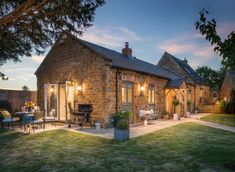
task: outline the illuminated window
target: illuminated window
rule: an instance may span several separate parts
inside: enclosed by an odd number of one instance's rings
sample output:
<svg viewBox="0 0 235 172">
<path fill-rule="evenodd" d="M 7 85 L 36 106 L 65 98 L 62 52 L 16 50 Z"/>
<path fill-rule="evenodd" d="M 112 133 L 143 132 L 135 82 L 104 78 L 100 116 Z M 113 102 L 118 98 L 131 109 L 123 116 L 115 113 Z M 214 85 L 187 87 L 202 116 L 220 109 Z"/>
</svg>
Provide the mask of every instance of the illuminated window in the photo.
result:
<svg viewBox="0 0 235 172">
<path fill-rule="evenodd" d="M 154 104 L 155 101 L 154 96 L 155 90 L 154 89 L 154 85 L 149 85 L 148 94 L 148 100 L 149 104 Z"/>
<path fill-rule="evenodd" d="M 129 82 L 123 82 L 122 87 L 122 103 L 126 103 L 126 104 L 134 102 L 133 101 L 133 84 Z"/>
</svg>

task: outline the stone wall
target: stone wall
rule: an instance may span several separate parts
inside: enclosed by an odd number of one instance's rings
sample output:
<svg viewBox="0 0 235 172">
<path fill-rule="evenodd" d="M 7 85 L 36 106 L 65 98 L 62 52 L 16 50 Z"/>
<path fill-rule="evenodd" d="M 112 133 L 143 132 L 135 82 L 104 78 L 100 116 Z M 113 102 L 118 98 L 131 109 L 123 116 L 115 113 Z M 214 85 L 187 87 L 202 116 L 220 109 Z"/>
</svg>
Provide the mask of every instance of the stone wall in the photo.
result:
<svg viewBox="0 0 235 172">
<path fill-rule="evenodd" d="M 33 101 L 36 105 L 37 103 L 37 92 L 35 91 L 28 91 L 27 93 L 23 91 L 19 90 L 10 90 L 0 89 L 0 100 L 6 100 L 10 102 L 12 106 L 13 110 L 17 111 L 20 110 L 23 105 L 24 107 L 25 102 L 28 101 Z"/>
<path fill-rule="evenodd" d="M 138 112 L 139 109 L 145 109 L 149 108 L 148 98 L 148 94 L 149 84 L 153 85 L 154 87 L 155 92 L 154 99 L 155 100 L 154 105 L 155 111 L 160 110 L 165 110 L 165 86 L 168 80 L 160 78 L 146 75 L 134 72 L 133 71 L 121 70 L 120 73 L 118 83 L 119 96 L 118 94 L 119 99 L 118 103 L 119 107 L 118 106 L 119 111 L 122 110 L 122 103 L 121 99 L 122 89 L 122 83 L 127 81 L 133 83 L 134 85 L 134 97 L 133 108 L 132 119 L 131 117 L 132 122 L 139 122 L 140 120 Z M 140 86 L 144 86 L 144 90 L 142 93 L 140 90 Z M 116 73 L 116 69 L 113 69 L 112 72 L 113 74 Z M 112 101 L 116 102 L 114 100 L 114 99 Z"/>
<path fill-rule="evenodd" d="M 109 62 L 81 44 L 75 39 L 69 37 L 63 42 L 57 42 L 47 56 L 36 73 L 37 77 L 38 97 L 38 102 L 41 107 L 44 107 L 44 84 L 64 84 L 67 80 L 83 86 L 82 94 L 75 94 L 74 100 L 79 104 L 93 104 L 93 116 L 94 120 L 103 120 L 105 115 L 105 111 L 106 105 L 104 97 L 106 97 L 107 91 L 106 83 L 110 81 L 107 80 L 109 73 Z"/>
<path fill-rule="evenodd" d="M 157 66 L 168 69 L 168 70 L 173 71 L 173 72 L 178 74 L 182 76 L 184 76 L 188 79 L 186 80 L 191 82 L 193 81 L 191 77 L 186 73 L 184 69 L 175 62 L 175 61 L 168 57 L 163 57 L 159 62 L 157 65 Z"/>
</svg>

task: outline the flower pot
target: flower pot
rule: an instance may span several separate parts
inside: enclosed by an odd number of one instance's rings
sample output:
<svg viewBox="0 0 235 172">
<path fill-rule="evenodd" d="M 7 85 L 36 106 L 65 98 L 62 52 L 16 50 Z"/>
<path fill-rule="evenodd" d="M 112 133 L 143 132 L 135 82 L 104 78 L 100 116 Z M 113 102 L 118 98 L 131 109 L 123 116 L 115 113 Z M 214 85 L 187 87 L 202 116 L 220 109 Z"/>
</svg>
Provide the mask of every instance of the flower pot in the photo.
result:
<svg viewBox="0 0 235 172">
<path fill-rule="evenodd" d="M 186 116 L 187 114 L 187 118 L 190 118 L 191 114 L 190 112 L 187 112 Z"/>
<path fill-rule="evenodd" d="M 175 113 L 174 115 L 173 113 L 173 119 L 176 120 L 180 120 L 180 118 L 179 114 Z"/>
<path fill-rule="evenodd" d="M 114 136 L 115 140 L 120 141 L 128 140 L 129 138 L 129 133 L 130 133 L 129 129 L 123 130 L 117 129 L 115 126 L 114 131 Z"/>
<path fill-rule="evenodd" d="M 100 130 L 101 128 L 101 123 L 99 122 L 95 122 L 95 128 L 96 130 Z"/>
</svg>

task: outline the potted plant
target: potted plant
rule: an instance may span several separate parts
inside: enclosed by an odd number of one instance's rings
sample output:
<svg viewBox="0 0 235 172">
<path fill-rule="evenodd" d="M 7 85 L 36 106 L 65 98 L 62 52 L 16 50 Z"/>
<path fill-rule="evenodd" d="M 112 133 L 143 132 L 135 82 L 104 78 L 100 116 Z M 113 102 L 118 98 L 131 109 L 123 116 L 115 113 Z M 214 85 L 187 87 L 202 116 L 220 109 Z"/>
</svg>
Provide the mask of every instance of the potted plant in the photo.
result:
<svg viewBox="0 0 235 172">
<path fill-rule="evenodd" d="M 129 139 L 129 132 L 130 134 L 129 126 L 129 122 L 130 112 L 118 112 L 114 117 L 115 122 L 114 125 L 114 136 L 115 140 L 120 141 L 126 140 Z"/>
<path fill-rule="evenodd" d="M 187 100 L 187 118 L 190 118 L 191 108 L 191 104 L 192 104 L 191 100 Z"/>
<path fill-rule="evenodd" d="M 176 112 L 176 107 L 180 104 L 179 100 L 175 97 L 173 101 L 172 100 L 173 110 L 173 119 L 175 120 L 179 120 L 180 118 L 179 114 L 177 113 Z"/>
<path fill-rule="evenodd" d="M 95 128 L 96 130 L 100 130 L 101 128 L 101 123 L 98 119 L 95 123 Z"/>
</svg>

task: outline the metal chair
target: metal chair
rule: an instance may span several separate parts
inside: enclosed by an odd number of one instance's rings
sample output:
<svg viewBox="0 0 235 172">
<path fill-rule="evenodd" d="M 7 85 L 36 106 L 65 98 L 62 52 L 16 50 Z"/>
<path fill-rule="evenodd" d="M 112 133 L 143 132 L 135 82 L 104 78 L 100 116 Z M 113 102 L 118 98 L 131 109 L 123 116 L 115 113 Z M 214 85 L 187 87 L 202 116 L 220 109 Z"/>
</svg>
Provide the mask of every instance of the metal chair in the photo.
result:
<svg viewBox="0 0 235 172">
<path fill-rule="evenodd" d="M 24 129 L 24 133 L 25 132 L 27 128 L 29 131 L 28 133 L 30 133 L 30 131 L 31 125 L 34 119 L 34 114 L 25 114 L 22 119 L 21 130 L 23 125 Z"/>
<path fill-rule="evenodd" d="M 45 132 L 45 121 L 44 112 L 43 111 L 41 112 L 35 112 L 34 114 L 33 121 L 31 123 L 33 131 L 34 133 L 36 128 L 37 129 L 39 125 Z"/>
<path fill-rule="evenodd" d="M 6 110 L 1 110 L 0 113 L 0 119 L 1 127 L 3 130 L 4 124 L 7 124 L 9 129 L 10 124 L 12 125 L 13 131 L 14 129 L 14 122 L 18 122 L 20 126 L 20 119 L 18 117 L 14 117 Z"/>
<path fill-rule="evenodd" d="M 56 126 L 56 119 L 55 114 L 56 116 L 56 111 L 53 107 L 48 114 L 45 114 L 44 121 L 45 123 L 49 122 L 53 125 Z"/>
</svg>

